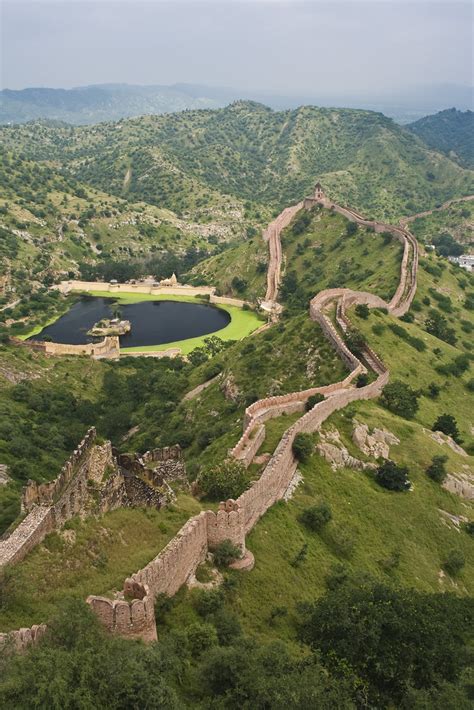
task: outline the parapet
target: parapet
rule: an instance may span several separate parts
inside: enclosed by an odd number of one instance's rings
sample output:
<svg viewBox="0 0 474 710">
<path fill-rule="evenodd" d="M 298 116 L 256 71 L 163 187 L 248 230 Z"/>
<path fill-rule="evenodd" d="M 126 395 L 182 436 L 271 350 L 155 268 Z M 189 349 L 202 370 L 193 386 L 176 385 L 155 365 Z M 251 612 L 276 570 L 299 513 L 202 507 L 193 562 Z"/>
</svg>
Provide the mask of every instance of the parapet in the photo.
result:
<svg viewBox="0 0 474 710">
<path fill-rule="evenodd" d="M 97 596 L 89 596 L 86 601 L 91 607 L 104 627 L 110 632 L 128 638 L 140 638 L 147 642 L 157 641 L 157 635 L 153 601 L 147 586 L 133 581 L 133 585 L 128 585 L 126 591 L 127 595 L 131 590 L 138 596 L 129 601 L 119 599 L 113 600 Z"/>
</svg>

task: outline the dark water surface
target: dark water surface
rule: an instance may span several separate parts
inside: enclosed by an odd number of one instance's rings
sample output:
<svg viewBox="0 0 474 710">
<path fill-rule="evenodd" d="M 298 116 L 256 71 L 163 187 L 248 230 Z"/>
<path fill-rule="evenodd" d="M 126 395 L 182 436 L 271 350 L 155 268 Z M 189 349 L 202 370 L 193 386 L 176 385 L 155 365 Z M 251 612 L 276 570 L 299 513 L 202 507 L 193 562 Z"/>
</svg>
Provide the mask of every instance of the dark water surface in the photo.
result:
<svg viewBox="0 0 474 710">
<path fill-rule="evenodd" d="M 135 347 L 173 342 L 212 333 L 225 327 L 231 320 L 227 312 L 210 305 L 204 304 L 173 301 L 145 301 L 136 304 L 120 305 L 120 317 L 131 322 L 131 332 L 119 338 L 121 347 Z M 92 297 L 75 303 L 68 312 L 51 325 L 45 327 L 38 335 L 31 337 L 36 340 L 44 340 L 46 335 L 56 343 L 83 344 L 98 339 L 87 335 L 87 331 L 101 319 L 114 317 L 111 310 L 111 300 L 106 298 Z"/>
</svg>

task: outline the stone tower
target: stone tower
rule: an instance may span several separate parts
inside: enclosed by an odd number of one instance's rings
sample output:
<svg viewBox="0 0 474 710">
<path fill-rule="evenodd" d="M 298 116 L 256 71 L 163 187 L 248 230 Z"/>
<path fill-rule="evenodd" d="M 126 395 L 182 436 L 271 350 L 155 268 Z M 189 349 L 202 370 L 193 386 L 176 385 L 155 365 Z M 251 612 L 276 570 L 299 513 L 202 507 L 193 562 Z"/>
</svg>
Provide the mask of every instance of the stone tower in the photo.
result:
<svg viewBox="0 0 474 710">
<path fill-rule="evenodd" d="M 321 185 L 318 181 L 315 186 L 314 196 L 314 200 L 315 199 L 319 201 L 325 198 L 325 194 Z"/>
</svg>

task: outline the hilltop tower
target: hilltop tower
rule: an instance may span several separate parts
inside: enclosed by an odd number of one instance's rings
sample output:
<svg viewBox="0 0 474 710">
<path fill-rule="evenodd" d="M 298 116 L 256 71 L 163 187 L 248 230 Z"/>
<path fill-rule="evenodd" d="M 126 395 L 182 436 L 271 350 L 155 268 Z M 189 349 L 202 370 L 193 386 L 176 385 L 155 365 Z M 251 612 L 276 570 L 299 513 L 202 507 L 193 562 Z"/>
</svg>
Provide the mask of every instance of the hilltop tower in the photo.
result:
<svg viewBox="0 0 474 710">
<path fill-rule="evenodd" d="M 325 198 L 325 194 L 320 182 L 317 182 L 315 186 L 314 195 L 314 199 L 318 201 L 323 199 Z"/>
</svg>

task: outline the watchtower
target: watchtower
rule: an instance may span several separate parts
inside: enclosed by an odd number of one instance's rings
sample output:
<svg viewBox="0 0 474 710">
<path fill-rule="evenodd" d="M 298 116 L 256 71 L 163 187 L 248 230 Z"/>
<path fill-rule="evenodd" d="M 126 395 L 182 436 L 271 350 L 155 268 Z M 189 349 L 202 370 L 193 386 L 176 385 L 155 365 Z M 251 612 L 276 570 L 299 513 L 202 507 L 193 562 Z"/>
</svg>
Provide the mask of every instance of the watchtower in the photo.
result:
<svg viewBox="0 0 474 710">
<path fill-rule="evenodd" d="M 321 185 L 318 181 L 315 186 L 314 197 L 315 200 L 321 200 L 325 198 L 325 194 Z"/>
</svg>

